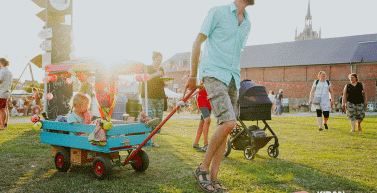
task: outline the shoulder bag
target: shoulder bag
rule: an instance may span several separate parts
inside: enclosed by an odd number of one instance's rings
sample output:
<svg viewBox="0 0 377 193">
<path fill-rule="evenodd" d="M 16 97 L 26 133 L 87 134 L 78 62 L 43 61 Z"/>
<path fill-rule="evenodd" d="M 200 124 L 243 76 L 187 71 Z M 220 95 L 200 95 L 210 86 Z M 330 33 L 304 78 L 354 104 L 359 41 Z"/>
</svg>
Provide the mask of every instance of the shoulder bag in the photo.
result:
<svg viewBox="0 0 377 193">
<path fill-rule="evenodd" d="M 317 96 L 318 97 L 315 96 L 313 97 L 312 104 L 316 105 L 320 105 L 321 101 L 321 99 L 324 87 L 322 87 L 321 95 L 319 97 Z M 316 86 L 318 83 L 319 82 L 316 82 Z"/>
</svg>

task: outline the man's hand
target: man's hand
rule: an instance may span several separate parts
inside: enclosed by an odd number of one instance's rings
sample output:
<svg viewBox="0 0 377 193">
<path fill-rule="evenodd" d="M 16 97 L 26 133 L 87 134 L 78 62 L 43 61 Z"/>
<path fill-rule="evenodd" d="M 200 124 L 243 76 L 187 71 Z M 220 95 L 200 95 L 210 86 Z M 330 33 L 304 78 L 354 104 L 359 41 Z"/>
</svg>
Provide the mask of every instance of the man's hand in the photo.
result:
<svg viewBox="0 0 377 193">
<path fill-rule="evenodd" d="M 197 89 L 196 88 L 196 77 L 189 77 L 187 82 L 186 85 L 186 89 L 190 90 L 189 91 Z"/>
<path fill-rule="evenodd" d="M 330 105 L 331 103 L 331 108 L 334 104 L 334 101 L 331 101 Z"/>
</svg>

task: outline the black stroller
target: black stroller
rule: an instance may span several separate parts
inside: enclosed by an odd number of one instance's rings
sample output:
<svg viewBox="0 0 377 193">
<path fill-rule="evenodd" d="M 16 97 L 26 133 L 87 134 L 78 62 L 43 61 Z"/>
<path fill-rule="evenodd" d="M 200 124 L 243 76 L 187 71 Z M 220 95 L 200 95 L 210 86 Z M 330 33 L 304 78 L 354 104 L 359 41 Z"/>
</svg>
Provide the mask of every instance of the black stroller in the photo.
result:
<svg viewBox="0 0 377 193">
<path fill-rule="evenodd" d="M 265 87 L 255 83 L 250 80 L 243 80 L 240 84 L 238 104 L 240 109 L 240 115 L 238 119 L 240 126 L 237 122 L 236 128 L 231 131 L 230 136 L 227 143 L 227 149 L 223 156 L 229 156 L 231 149 L 238 150 L 243 150 L 245 158 L 249 160 L 254 159 L 256 154 L 258 150 L 262 148 L 273 138 L 275 143 L 270 145 L 267 150 L 269 156 L 276 158 L 279 153 L 279 146 L 278 139 L 276 135 L 267 123 L 266 120 L 271 120 L 271 111 L 272 103 L 269 99 Z M 243 120 L 252 121 L 257 121 L 257 125 L 253 125 L 248 128 L 243 122 Z M 258 125 L 258 120 L 262 120 L 264 124 L 264 128 L 262 130 Z M 267 137 L 266 130 L 267 128 L 272 135 Z"/>
</svg>

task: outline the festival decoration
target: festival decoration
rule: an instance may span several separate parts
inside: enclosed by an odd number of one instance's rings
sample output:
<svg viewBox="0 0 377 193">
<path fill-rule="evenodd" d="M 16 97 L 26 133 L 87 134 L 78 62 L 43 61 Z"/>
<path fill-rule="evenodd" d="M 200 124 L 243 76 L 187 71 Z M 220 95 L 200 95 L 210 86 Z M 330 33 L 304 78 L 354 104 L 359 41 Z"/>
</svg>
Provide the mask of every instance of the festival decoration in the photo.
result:
<svg viewBox="0 0 377 193">
<path fill-rule="evenodd" d="M 47 93 L 46 95 L 46 99 L 49 100 L 51 100 L 53 98 L 53 94 L 51 93 Z"/>
<path fill-rule="evenodd" d="M 34 115 L 32 116 L 31 117 L 31 121 L 34 123 L 38 122 L 39 120 L 40 122 L 40 117 L 38 115 Z"/>
<path fill-rule="evenodd" d="M 145 81 L 149 81 L 150 79 L 150 75 L 148 74 L 144 74 L 143 77 L 144 82 Z"/>
<path fill-rule="evenodd" d="M 50 80 L 48 81 L 55 82 L 56 82 L 58 78 L 57 79 L 57 75 L 48 75 L 50 76 Z"/>
<path fill-rule="evenodd" d="M 65 82 L 66 82 L 67 85 L 69 85 L 73 83 L 72 79 L 71 78 L 67 78 Z"/>
<path fill-rule="evenodd" d="M 139 82 L 140 82 L 144 79 L 143 78 L 141 74 L 139 74 L 135 76 L 135 80 Z"/>
<path fill-rule="evenodd" d="M 42 123 L 38 121 L 39 122 L 37 122 L 33 125 L 33 129 L 36 130 L 40 130 L 42 127 Z"/>
</svg>

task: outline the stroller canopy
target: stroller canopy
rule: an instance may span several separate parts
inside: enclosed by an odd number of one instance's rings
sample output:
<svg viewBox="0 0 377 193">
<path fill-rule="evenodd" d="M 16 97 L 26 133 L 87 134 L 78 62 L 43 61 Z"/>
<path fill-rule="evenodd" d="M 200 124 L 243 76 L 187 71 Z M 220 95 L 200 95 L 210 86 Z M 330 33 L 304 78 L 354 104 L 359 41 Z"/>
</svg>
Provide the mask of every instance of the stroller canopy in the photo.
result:
<svg viewBox="0 0 377 193">
<path fill-rule="evenodd" d="M 272 104 L 268 97 L 267 92 L 265 87 L 254 82 L 250 80 L 244 80 L 240 82 L 239 97 L 239 101 L 240 107 L 247 107 L 259 104 Z"/>
</svg>

